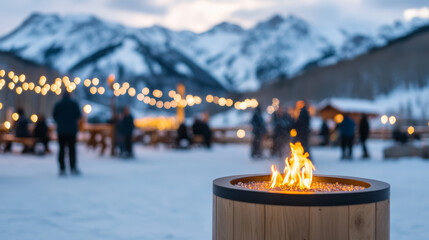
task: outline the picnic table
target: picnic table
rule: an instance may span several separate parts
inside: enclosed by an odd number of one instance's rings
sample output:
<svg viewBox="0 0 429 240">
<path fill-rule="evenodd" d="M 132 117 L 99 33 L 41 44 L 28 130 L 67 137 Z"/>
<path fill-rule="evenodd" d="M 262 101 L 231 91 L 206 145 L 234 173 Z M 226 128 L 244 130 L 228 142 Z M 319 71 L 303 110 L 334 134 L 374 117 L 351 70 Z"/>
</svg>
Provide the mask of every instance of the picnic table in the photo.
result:
<svg viewBox="0 0 429 240">
<path fill-rule="evenodd" d="M 108 139 L 111 138 L 113 125 L 108 123 L 96 124 L 84 123 L 80 130 L 84 135 L 86 134 L 88 135 L 86 139 L 86 145 L 90 148 L 95 149 L 99 146 L 101 147 L 100 151 L 100 155 L 103 155 L 108 145 Z M 83 141 L 85 141 L 85 137 L 84 136 Z M 110 141 L 110 146 L 111 144 L 111 139 Z"/>
</svg>

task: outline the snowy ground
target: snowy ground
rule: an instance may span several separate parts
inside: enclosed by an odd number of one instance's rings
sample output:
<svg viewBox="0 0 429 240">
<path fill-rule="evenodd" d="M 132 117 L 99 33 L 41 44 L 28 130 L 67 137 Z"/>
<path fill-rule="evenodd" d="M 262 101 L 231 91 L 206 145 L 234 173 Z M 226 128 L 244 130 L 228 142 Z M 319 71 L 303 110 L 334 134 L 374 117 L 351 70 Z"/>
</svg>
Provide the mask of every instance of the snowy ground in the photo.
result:
<svg viewBox="0 0 429 240">
<path fill-rule="evenodd" d="M 88 239 L 175 239 L 198 240 L 211 239 L 211 226 L 212 182 L 214 178 L 230 175 L 268 172 L 271 161 L 253 161 L 248 158 L 249 148 L 243 145 L 230 145 L 228 146 L 215 146 L 213 150 L 197 149 L 185 151 L 137 147 L 137 160 L 129 161 L 107 157 L 99 157 L 96 152 L 89 151 L 83 146 L 79 146 L 79 164 L 83 173 L 81 177 L 57 178 L 57 167 L 54 154 L 42 157 L 16 154 L 0 154 L 0 239 L 14 240 L 39 239 L 49 240 Z M 396 161 L 381 161 L 381 148 L 389 143 L 378 141 L 369 143 L 373 159 L 365 161 L 355 158 L 354 162 L 340 162 L 338 148 L 313 148 L 311 154 L 319 173 L 365 177 L 386 181 L 391 184 L 391 239 L 429 239 L 429 224 L 427 220 L 429 214 L 427 177 L 429 162 L 421 159 L 403 159 Z M 360 150 L 356 146 L 355 157 L 360 156 Z"/>
</svg>

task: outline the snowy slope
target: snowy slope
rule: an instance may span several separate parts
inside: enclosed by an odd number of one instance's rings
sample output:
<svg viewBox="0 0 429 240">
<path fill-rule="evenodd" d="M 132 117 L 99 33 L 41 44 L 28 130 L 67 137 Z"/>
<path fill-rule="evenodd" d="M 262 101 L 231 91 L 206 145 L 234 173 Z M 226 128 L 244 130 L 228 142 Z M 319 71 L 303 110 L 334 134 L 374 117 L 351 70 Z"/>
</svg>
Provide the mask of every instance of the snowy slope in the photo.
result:
<svg viewBox="0 0 429 240">
<path fill-rule="evenodd" d="M 429 19 L 414 18 L 410 21 L 396 21 L 390 25 L 382 25 L 374 34 L 366 33 L 352 33 L 342 30 L 343 38 L 342 44 L 338 45 L 335 50 L 336 54 L 321 64 L 326 63 L 333 64 L 345 59 L 350 59 L 358 56 L 376 48 L 381 48 L 398 39 L 406 36 L 420 29 L 429 25 Z"/>
</svg>

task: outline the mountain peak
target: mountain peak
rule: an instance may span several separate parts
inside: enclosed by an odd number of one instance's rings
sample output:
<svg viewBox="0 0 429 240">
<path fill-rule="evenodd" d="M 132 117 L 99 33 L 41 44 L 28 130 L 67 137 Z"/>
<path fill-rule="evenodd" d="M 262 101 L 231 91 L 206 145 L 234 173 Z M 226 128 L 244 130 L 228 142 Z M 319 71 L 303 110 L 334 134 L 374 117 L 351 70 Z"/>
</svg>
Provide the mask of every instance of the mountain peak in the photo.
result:
<svg viewBox="0 0 429 240">
<path fill-rule="evenodd" d="M 233 33 L 240 33 L 244 31 L 244 29 L 240 26 L 239 25 L 224 21 L 214 26 L 205 33 L 209 33 L 226 32 Z"/>
</svg>

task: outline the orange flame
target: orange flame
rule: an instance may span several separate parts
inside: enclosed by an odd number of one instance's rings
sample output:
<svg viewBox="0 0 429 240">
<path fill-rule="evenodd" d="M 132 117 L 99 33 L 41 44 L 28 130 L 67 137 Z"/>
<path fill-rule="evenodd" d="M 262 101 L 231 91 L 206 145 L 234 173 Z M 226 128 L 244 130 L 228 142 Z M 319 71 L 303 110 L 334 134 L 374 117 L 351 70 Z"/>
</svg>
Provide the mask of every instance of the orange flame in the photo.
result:
<svg viewBox="0 0 429 240">
<path fill-rule="evenodd" d="M 296 144 L 290 143 L 291 153 L 291 157 L 286 158 L 285 161 L 284 175 L 280 174 L 280 173 L 274 165 L 272 165 L 271 170 L 272 172 L 271 177 L 270 188 L 273 188 L 285 186 L 293 186 L 297 187 L 301 189 L 307 189 L 311 188 L 312 179 L 315 168 L 310 159 L 308 159 L 309 155 L 308 153 L 304 153 L 304 150 L 301 143 L 297 142 Z"/>
</svg>

